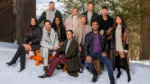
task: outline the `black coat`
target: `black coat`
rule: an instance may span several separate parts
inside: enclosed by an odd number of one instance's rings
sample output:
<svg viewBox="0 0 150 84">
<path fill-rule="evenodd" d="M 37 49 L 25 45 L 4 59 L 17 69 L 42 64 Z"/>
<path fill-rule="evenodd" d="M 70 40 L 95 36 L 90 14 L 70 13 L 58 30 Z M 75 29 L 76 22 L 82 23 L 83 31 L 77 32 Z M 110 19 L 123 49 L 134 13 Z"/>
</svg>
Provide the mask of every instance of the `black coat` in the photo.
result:
<svg viewBox="0 0 150 84">
<path fill-rule="evenodd" d="M 90 25 L 92 25 L 92 21 L 94 20 L 98 20 L 96 21 L 100 22 L 99 17 L 99 15 L 97 13 L 93 12 Z M 87 19 L 87 25 L 89 23 L 88 20 L 88 15 L 87 17 L 88 11 L 85 12 L 81 14 L 84 15 L 85 15 Z"/>
<path fill-rule="evenodd" d="M 46 11 L 44 11 L 38 20 L 38 24 L 41 24 L 41 22 L 46 20 Z M 60 12 L 61 11 L 56 10 L 55 17 L 59 17 L 62 21 L 62 16 Z M 51 23 L 53 23 L 52 21 Z"/>
<path fill-rule="evenodd" d="M 109 27 L 112 27 L 114 23 L 114 19 L 110 16 L 108 14 L 108 17 L 106 21 L 104 20 L 103 19 L 102 15 L 100 15 L 100 24 L 99 22 L 100 26 L 99 30 L 103 29 L 107 31 Z"/>
<path fill-rule="evenodd" d="M 36 27 L 36 29 L 32 32 L 26 35 L 25 38 L 25 43 L 28 44 L 31 40 L 32 44 L 31 43 L 32 50 L 36 50 L 40 49 L 40 43 L 42 36 L 42 29 L 40 27 Z"/>
<path fill-rule="evenodd" d="M 91 32 L 89 32 L 86 36 L 84 46 L 85 44 L 85 56 L 89 56 L 89 55 L 91 52 L 93 48 L 94 44 L 94 35 L 93 31 Z M 108 50 L 108 46 L 107 41 L 106 34 L 105 32 L 103 36 L 102 37 L 99 33 L 99 38 L 102 51 L 102 52 L 106 52 L 107 54 Z"/>
</svg>

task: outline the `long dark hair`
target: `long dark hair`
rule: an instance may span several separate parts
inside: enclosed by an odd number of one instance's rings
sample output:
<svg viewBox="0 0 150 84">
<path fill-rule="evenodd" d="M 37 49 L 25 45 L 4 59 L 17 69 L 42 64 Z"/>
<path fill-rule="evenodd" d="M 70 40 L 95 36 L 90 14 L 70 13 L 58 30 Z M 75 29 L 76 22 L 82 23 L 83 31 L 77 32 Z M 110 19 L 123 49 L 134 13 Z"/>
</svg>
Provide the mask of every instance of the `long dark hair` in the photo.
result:
<svg viewBox="0 0 150 84">
<path fill-rule="evenodd" d="M 37 28 L 35 27 L 38 27 L 37 19 L 33 17 L 30 19 L 30 24 L 27 30 L 26 34 L 28 34 L 32 32 Z M 36 20 L 35 21 L 35 25 L 32 25 L 31 22 L 32 19 Z"/>
<path fill-rule="evenodd" d="M 121 20 L 122 31 L 122 35 L 125 31 L 126 26 L 127 27 L 124 19 L 123 16 L 119 14 L 119 16 L 118 14 L 115 18 L 115 21 L 114 28 L 116 28 L 118 24 L 117 24 L 116 20 L 118 16 Z"/>
<path fill-rule="evenodd" d="M 60 40 L 62 41 L 66 40 L 66 32 L 65 27 L 61 18 L 56 16 L 53 21 L 52 26 L 52 27 L 57 33 L 57 26 L 55 20 L 56 22 L 56 19 L 57 17 L 60 21 L 59 25 L 61 32 Z"/>
</svg>

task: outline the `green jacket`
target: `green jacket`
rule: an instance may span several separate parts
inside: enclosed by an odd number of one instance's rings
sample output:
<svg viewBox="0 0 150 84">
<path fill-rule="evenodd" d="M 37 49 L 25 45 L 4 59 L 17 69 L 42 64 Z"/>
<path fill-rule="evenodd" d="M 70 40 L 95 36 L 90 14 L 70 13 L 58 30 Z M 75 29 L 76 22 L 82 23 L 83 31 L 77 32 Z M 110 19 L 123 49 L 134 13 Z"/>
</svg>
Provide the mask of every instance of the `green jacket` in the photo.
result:
<svg viewBox="0 0 150 84">
<path fill-rule="evenodd" d="M 65 52 L 68 40 L 65 41 L 62 47 L 57 50 L 57 53 L 60 53 L 65 55 L 62 55 L 63 58 L 64 56 L 67 60 L 67 71 L 69 75 L 76 77 L 78 76 L 78 69 L 79 69 L 77 57 L 78 47 L 78 43 L 74 40 L 76 39 L 72 39 L 72 40 L 69 46 L 67 53 L 65 54 Z"/>
<path fill-rule="evenodd" d="M 38 24 L 41 24 L 43 20 L 44 22 L 46 19 L 46 11 L 44 11 L 38 20 Z M 56 16 L 59 17 L 62 21 L 62 16 L 60 12 L 57 10 L 56 9 L 55 18 Z M 51 21 L 51 23 L 52 23 L 52 22 Z"/>
</svg>

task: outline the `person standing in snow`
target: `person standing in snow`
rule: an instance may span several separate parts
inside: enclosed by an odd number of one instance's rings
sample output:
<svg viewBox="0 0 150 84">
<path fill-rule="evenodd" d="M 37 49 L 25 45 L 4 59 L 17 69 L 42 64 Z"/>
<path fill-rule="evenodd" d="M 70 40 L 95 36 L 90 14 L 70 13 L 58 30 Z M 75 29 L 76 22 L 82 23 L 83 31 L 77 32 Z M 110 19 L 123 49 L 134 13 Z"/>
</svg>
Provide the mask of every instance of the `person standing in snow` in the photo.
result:
<svg viewBox="0 0 150 84">
<path fill-rule="evenodd" d="M 128 82 L 132 81 L 131 80 L 130 72 L 129 71 L 129 67 L 127 54 L 129 49 L 129 31 L 122 16 L 121 15 L 117 15 L 115 19 L 115 21 L 113 33 L 112 37 L 113 51 L 114 52 L 113 55 L 115 58 L 115 64 L 117 65 L 115 65 L 118 71 L 117 79 L 118 78 L 120 78 L 121 74 L 120 68 L 122 67 L 122 68 L 126 70 L 127 75 L 128 79 Z"/>
<path fill-rule="evenodd" d="M 25 43 L 20 45 L 19 45 L 18 49 L 16 53 L 10 62 L 9 62 L 6 64 L 10 66 L 14 64 L 15 64 L 18 58 L 20 57 L 20 65 L 21 67 L 19 72 L 23 71 L 25 68 L 25 64 L 26 52 L 29 51 L 36 50 L 40 49 L 40 43 L 42 35 L 42 31 L 40 27 L 38 26 L 37 19 L 35 18 L 31 18 L 30 23 L 30 25 L 28 29 L 27 30 L 25 37 Z"/>
<path fill-rule="evenodd" d="M 78 52 L 79 50 L 78 55 L 78 59 L 80 68 L 79 71 L 81 74 L 83 71 L 83 67 L 81 57 L 81 55 L 83 60 L 85 56 L 84 55 L 84 47 L 85 35 L 93 30 L 92 29 L 89 25 L 86 24 L 86 16 L 85 15 L 81 15 L 80 18 L 80 25 L 75 29 L 74 33 L 74 37 L 75 39 L 78 43 Z"/>
<path fill-rule="evenodd" d="M 67 30 L 67 39 L 62 46 L 62 47 L 57 50 L 56 49 L 56 53 L 60 53 L 61 55 L 62 56 L 58 55 L 60 56 L 55 55 L 54 59 L 52 60 L 49 66 L 49 70 L 45 72 L 42 76 L 39 76 L 39 78 L 42 78 L 51 77 L 55 69 L 58 65 L 60 63 L 66 64 L 67 73 L 71 76 L 76 77 L 78 76 L 78 68 L 79 70 L 78 63 L 77 55 L 78 49 L 78 44 L 74 38 L 73 37 L 73 31 L 71 30 Z"/>
<path fill-rule="evenodd" d="M 85 49 L 86 63 L 88 66 L 90 70 L 93 74 L 92 82 L 96 82 L 98 77 L 98 74 L 95 69 L 93 64 L 93 60 L 96 59 L 100 60 L 102 63 L 106 64 L 108 71 L 110 82 L 110 84 L 115 84 L 115 80 L 113 74 L 113 68 L 111 62 L 107 56 L 107 53 L 106 53 L 108 49 L 107 42 L 106 33 L 105 33 L 102 35 L 100 34 L 98 30 L 99 26 L 99 24 L 97 20 L 93 20 L 92 23 L 92 27 L 93 31 L 90 32 L 86 35 L 85 40 Z"/>
<path fill-rule="evenodd" d="M 45 20 L 44 25 L 42 39 L 40 43 L 41 47 L 40 50 L 40 54 L 44 59 L 44 65 L 43 70 L 46 71 L 47 71 L 48 67 L 48 57 L 50 53 L 54 53 L 59 47 L 59 42 L 57 33 L 55 31 L 51 26 L 52 26 L 50 21 L 49 20 Z"/>
<path fill-rule="evenodd" d="M 79 19 L 78 13 L 78 9 L 76 7 L 72 9 L 72 14 L 67 17 L 65 21 L 65 25 L 64 23 L 66 30 L 72 30 L 74 32 L 77 27 L 78 27 L 80 22 Z"/>
<path fill-rule="evenodd" d="M 62 16 L 60 12 L 61 11 L 59 11 L 55 8 L 55 4 L 52 0 L 50 3 L 49 1 L 49 8 L 43 12 L 39 19 L 38 18 L 38 23 L 41 27 L 45 26 L 43 24 L 45 20 L 50 20 L 51 23 L 53 23 L 54 19 L 56 16 L 60 18 L 62 21 Z"/>
</svg>

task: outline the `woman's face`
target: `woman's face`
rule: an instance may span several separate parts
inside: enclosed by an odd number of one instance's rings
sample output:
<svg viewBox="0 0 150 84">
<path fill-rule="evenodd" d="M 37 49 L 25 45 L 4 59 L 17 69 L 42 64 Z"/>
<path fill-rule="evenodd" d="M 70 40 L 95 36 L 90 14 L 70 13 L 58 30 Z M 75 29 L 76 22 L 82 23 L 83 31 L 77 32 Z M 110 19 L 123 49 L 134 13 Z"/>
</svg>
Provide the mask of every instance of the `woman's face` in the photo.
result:
<svg viewBox="0 0 150 84">
<path fill-rule="evenodd" d="M 31 21 L 31 25 L 34 26 L 36 25 L 36 22 L 34 18 L 32 18 Z"/>
<path fill-rule="evenodd" d="M 120 17 L 116 17 L 116 22 L 117 24 L 121 24 L 122 23 L 122 19 Z"/>
<path fill-rule="evenodd" d="M 60 20 L 61 19 L 57 18 L 55 20 L 56 25 L 59 25 L 60 24 Z"/>
</svg>

